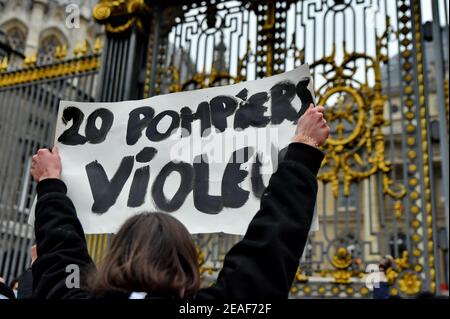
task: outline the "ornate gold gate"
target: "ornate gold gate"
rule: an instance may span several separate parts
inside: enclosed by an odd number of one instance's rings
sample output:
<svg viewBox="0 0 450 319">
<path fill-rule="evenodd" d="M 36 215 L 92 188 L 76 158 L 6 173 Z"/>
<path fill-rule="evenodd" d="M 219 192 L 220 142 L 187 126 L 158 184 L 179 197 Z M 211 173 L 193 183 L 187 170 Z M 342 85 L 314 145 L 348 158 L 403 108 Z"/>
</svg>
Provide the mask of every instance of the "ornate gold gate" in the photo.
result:
<svg viewBox="0 0 450 319">
<path fill-rule="evenodd" d="M 371 294 L 365 283 L 366 267 L 373 264 L 378 265 L 387 254 L 396 260 L 386 272 L 391 294 L 412 297 L 423 291 L 436 292 L 436 286 L 447 279 L 440 266 L 446 249 L 436 245 L 436 230 L 445 226 L 445 219 L 448 214 L 448 195 L 439 185 L 443 175 L 436 138 L 430 136 L 430 125 L 446 115 L 434 98 L 441 88 L 435 83 L 429 86 L 427 71 L 432 57 L 427 57 L 427 30 L 422 23 L 422 10 L 418 1 L 352 1 L 348 0 L 296 1 L 170 1 L 164 5 L 153 2 L 132 1 L 115 2 L 104 0 L 95 8 L 94 14 L 98 21 L 105 24 L 112 40 L 124 32 L 149 34 L 145 80 L 142 84 L 145 96 L 220 85 L 259 78 L 287 71 L 303 63 L 311 64 L 319 104 L 326 105 L 327 119 L 332 128 L 332 135 L 325 147 L 326 157 L 319 177 L 320 187 L 317 205 L 320 221 L 320 231 L 311 234 L 308 246 L 304 253 L 292 292 L 292 297 L 366 297 Z M 197 240 L 205 278 L 211 278 L 219 270 L 223 256 L 240 237 L 223 235 L 197 235 Z M 433 9 L 447 12 L 446 4 L 435 2 Z M 448 133 L 438 137 L 448 146 Z M 442 25 L 449 27 L 446 19 Z"/>
</svg>

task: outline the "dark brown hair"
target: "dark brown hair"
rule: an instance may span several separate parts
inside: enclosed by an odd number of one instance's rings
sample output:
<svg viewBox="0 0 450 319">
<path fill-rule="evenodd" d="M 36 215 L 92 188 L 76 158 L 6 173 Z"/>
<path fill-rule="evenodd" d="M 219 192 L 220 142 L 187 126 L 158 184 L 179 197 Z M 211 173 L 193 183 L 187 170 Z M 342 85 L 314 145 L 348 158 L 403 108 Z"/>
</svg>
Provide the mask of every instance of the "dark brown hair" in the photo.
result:
<svg viewBox="0 0 450 319">
<path fill-rule="evenodd" d="M 105 256 L 99 267 L 97 273 L 92 275 L 90 286 L 92 293 L 98 294 L 108 289 L 123 291 L 145 292 L 163 297 L 182 298 L 191 296 L 199 290 L 200 284 L 200 279 L 196 248 L 189 233 L 182 223 L 170 215 L 162 213 L 142 213 L 128 219 L 113 238 L 109 253 Z"/>
</svg>

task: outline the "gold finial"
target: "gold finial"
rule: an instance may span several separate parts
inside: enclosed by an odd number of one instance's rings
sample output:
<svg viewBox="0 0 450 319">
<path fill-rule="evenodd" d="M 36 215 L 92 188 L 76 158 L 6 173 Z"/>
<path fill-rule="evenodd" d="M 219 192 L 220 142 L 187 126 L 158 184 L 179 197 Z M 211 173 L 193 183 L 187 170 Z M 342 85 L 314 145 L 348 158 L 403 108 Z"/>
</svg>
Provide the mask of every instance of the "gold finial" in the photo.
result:
<svg viewBox="0 0 450 319">
<path fill-rule="evenodd" d="M 75 56 L 79 55 L 80 51 L 80 45 L 78 42 L 75 46 L 74 50 L 73 52 Z"/>
<path fill-rule="evenodd" d="M 60 55 L 60 51 L 61 47 L 60 46 L 56 46 L 54 54 L 54 58 L 57 60 L 58 60 Z"/>
<path fill-rule="evenodd" d="M 97 37 L 94 44 L 94 53 L 100 53 L 101 49 L 103 48 L 103 44 L 100 38 L 98 37 Z"/>
<path fill-rule="evenodd" d="M 81 44 L 81 55 L 83 55 L 83 56 L 87 54 L 88 52 L 88 42 L 86 39 L 82 41 Z"/>
<path fill-rule="evenodd" d="M 37 61 L 37 54 L 35 53 L 31 53 L 26 55 L 23 63 L 24 67 L 30 67 L 35 65 Z"/>
<path fill-rule="evenodd" d="M 57 46 L 55 52 L 54 56 L 56 60 L 61 60 L 65 58 L 67 54 L 67 46 L 65 45 L 60 45 L 62 46 Z"/>
<path fill-rule="evenodd" d="M 74 51 L 74 55 L 77 56 L 79 55 L 82 56 L 86 55 L 88 51 L 88 44 L 87 40 L 83 40 L 79 42 L 75 45 Z"/>
<path fill-rule="evenodd" d="M 64 59 L 67 55 L 67 45 L 63 44 L 65 45 L 62 45 L 61 52 L 61 59 Z"/>
<path fill-rule="evenodd" d="M 6 72 L 8 68 L 8 57 L 6 56 L 1 60 L 0 65 L 0 72 Z"/>
</svg>

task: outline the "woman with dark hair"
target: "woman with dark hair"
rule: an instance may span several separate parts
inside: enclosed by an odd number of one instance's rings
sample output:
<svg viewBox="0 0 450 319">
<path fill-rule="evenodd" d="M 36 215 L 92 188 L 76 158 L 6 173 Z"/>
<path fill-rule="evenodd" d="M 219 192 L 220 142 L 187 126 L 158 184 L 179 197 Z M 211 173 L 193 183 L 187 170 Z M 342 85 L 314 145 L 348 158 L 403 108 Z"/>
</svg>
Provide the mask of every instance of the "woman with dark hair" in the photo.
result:
<svg viewBox="0 0 450 319">
<path fill-rule="evenodd" d="M 191 296 L 199 290 L 200 282 L 197 260 L 197 252 L 188 231 L 178 220 L 168 214 L 160 213 L 143 213 L 129 218 L 121 228 L 114 238 L 110 250 L 101 264 L 98 271 L 91 272 L 90 284 L 89 288 L 96 295 L 101 295 L 104 291 L 113 290 L 118 291 L 157 292 L 159 297 L 170 297 L 182 298 L 186 296 Z"/>
<path fill-rule="evenodd" d="M 146 213 L 137 215 L 127 220 L 113 239 L 110 249 L 97 270 L 89 256 L 83 230 L 71 200 L 67 197 L 65 184 L 60 180 L 61 162 L 56 148 L 51 152 L 43 148 L 33 157 L 31 173 L 37 183 L 37 202 L 35 216 L 35 232 L 38 259 L 32 264 L 33 280 L 33 298 L 189 298 L 202 299 L 287 298 L 307 239 L 312 220 L 317 192 L 317 176 L 324 154 L 317 148 L 327 140 L 330 130 L 323 117 L 324 108 L 310 106 L 299 120 L 294 138 L 262 196 L 260 209 L 251 222 L 243 239 L 228 252 L 215 284 L 208 288 L 200 289 L 200 279 L 195 246 L 188 231 L 179 221 L 167 214 L 159 213 Z M 78 268 L 81 279 L 80 283 L 70 281 L 71 273 L 65 271 Z"/>
</svg>

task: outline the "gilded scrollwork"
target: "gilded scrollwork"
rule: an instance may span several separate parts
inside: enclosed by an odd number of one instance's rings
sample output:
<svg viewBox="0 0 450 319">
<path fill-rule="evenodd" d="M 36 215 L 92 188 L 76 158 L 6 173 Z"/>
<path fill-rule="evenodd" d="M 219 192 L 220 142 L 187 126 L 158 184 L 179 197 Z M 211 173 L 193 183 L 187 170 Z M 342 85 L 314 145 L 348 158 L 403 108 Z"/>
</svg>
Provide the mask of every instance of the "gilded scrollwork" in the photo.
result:
<svg viewBox="0 0 450 319">
<path fill-rule="evenodd" d="M 398 280 L 398 285 L 400 290 L 404 293 L 409 296 L 413 296 L 418 294 L 421 290 L 421 285 L 422 287 L 421 281 L 417 273 L 411 271 L 401 274 Z"/>
<path fill-rule="evenodd" d="M 121 33 L 129 30 L 135 24 L 140 31 L 145 31 L 147 23 L 145 21 L 149 16 L 151 12 L 150 6 L 143 0 L 101 0 L 93 9 L 93 16 L 98 23 L 105 24 L 107 33 Z"/>
<path fill-rule="evenodd" d="M 402 252 L 402 257 L 395 259 L 387 269 L 385 269 L 385 274 L 386 280 L 388 284 L 391 288 L 391 294 L 394 295 L 402 294 L 409 297 L 417 295 L 421 291 L 422 285 L 422 281 L 419 275 L 422 269 L 412 269 L 409 259 L 409 254 L 406 250 Z"/>
<path fill-rule="evenodd" d="M 351 183 L 359 182 L 379 172 L 382 173 L 383 193 L 397 200 L 395 207 L 399 214 L 401 208 L 400 201 L 406 194 L 406 190 L 403 185 L 395 184 L 389 175 L 393 164 L 385 159 L 385 139 L 382 129 L 387 123 L 383 116 L 384 105 L 387 97 L 382 94 L 380 65 L 388 58 L 380 52 L 383 46 L 383 38 L 378 38 L 377 43 L 376 58 L 363 53 L 347 52 L 344 44 L 344 55 L 342 63 L 337 62 L 335 45 L 330 55 L 326 56 L 312 64 L 311 68 L 323 68 L 321 73 L 326 82 L 316 91 L 319 98 L 319 104 L 326 106 L 328 102 L 333 100 L 334 107 L 327 109 L 326 118 L 334 132 L 324 147 L 326 155 L 319 178 L 323 182 L 331 184 L 333 194 L 336 198 L 342 185 L 344 196 L 349 196 Z M 362 60 L 367 64 L 366 80 L 369 72 L 373 72 L 375 82 L 373 86 L 355 79 L 358 60 Z"/>
<path fill-rule="evenodd" d="M 198 89 L 212 87 L 220 83 L 225 80 L 228 83 L 236 83 L 247 80 L 245 74 L 249 60 L 254 56 L 251 49 L 250 44 L 248 44 L 246 52 L 243 57 L 238 60 L 237 69 L 237 75 L 233 75 L 226 71 L 217 70 L 213 63 L 211 66 L 211 71 L 207 73 L 203 71 L 195 74 L 181 84 L 179 68 L 172 63 L 162 71 L 170 74 L 171 79 L 171 83 L 169 88 L 169 92 L 173 93 L 187 90 L 191 85 Z"/>
<path fill-rule="evenodd" d="M 336 253 L 332 257 L 331 264 L 337 269 L 331 272 L 334 279 L 335 283 L 340 284 L 346 284 L 350 283 L 350 280 L 352 276 L 352 273 L 349 268 L 353 262 L 352 253 L 346 248 L 341 246 L 337 248 Z"/>
</svg>

